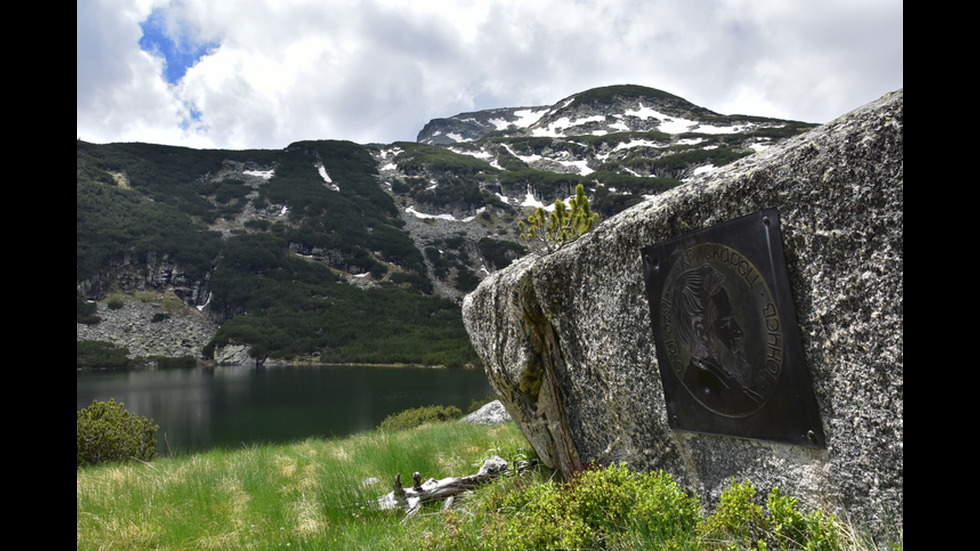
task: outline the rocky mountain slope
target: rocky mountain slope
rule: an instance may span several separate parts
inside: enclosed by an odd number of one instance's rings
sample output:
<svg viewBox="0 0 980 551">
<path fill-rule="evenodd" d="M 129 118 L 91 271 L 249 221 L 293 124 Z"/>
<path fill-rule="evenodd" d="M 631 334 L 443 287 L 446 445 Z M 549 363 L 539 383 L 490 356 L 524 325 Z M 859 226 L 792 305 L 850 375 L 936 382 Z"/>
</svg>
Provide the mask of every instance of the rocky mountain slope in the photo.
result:
<svg viewBox="0 0 980 551">
<path fill-rule="evenodd" d="M 255 359 L 317 357 L 331 361 L 405 361 L 411 363 L 464 363 L 475 360 L 458 315 L 458 301 L 487 275 L 525 254 L 515 224 L 539 206 L 549 209 L 583 184 L 595 210 L 605 219 L 642 200 L 814 126 L 805 123 L 739 115 L 720 115 L 662 91 L 636 86 L 614 86 L 581 92 L 550 106 L 494 109 L 433 120 L 422 129 L 416 142 L 366 145 L 335 141 L 296 142 L 283 150 L 205 151 L 146 144 L 77 144 L 77 295 L 85 300 L 103 300 L 112 292 L 129 296 L 139 289 L 174 294 L 214 323 L 218 331 L 200 353 L 212 359 L 235 345 Z M 399 343 L 387 335 L 384 356 L 375 349 L 381 330 L 406 337 Z"/>
</svg>

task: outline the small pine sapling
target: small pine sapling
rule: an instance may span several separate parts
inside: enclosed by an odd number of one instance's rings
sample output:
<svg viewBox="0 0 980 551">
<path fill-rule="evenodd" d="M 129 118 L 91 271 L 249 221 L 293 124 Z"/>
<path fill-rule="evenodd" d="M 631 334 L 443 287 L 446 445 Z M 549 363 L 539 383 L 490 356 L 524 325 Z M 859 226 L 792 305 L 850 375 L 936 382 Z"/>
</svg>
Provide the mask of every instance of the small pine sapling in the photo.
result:
<svg viewBox="0 0 980 551">
<path fill-rule="evenodd" d="M 576 196 L 570 199 L 568 208 L 561 200 L 555 200 L 555 208 L 551 213 L 547 213 L 543 207 L 539 207 L 533 215 L 518 223 L 521 232 L 520 236 L 529 250 L 542 254 L 550 253 L 577 239 L 592 228 L 598 218 L 598 214 L 592 212 L 582 184 L 576 186 Z"/>
</svg>

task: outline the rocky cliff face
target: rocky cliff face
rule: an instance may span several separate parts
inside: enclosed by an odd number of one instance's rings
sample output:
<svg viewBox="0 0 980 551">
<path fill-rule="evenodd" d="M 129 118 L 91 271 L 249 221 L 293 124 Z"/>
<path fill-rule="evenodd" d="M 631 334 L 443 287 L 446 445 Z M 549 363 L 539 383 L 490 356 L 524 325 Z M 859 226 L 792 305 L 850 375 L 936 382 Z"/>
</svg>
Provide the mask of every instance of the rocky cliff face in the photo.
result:
<svg viewBox="0 0 980 551">
<path fill-rule="evenodd" d="M 574 244 L 546 257 L 529 256 L 486 278 L 463 302 L 464 322 L 494 388 L 543 460 L 568 472 L 587 464 L 625 462 L 638 469 L 665 469 L 703 496 L 716 499 L 732 477 L 766 488 L 776 486 L 812 507 L 838 508 L 849 518 L 878 530 L 902 525 L 903 492 L 903 91 L 898 91 L 830 123 L 672 189 L 610 218 Z M 649 307 L 645 294 L 640 248 L 769 207 L 779 209 L 790 286 L 801 335 L 803 353 L 827 439 L 826 449 L 673 431 L 668 424 Z"/>
<path fill-rule="evenodd" d="M 185 267 L 167 257 L 159 258 L 154 254 L 149 254 L 144 258 L 134 258 L 127 256 L 119 262 L 104 267 L 98 277 L 77 283 L 78 292 L 85 296 L 101 296 L 106 290 L 102 288 L 107 281 L 115 288 L 130 294 L 142 291 L 152 291 L 162 293 L 166 291 L 174 292 L 187 306 L 200 306 L 207 302 L 207 290 L 210 273 L 197 277 L 189 276 Z"/>
</svg>

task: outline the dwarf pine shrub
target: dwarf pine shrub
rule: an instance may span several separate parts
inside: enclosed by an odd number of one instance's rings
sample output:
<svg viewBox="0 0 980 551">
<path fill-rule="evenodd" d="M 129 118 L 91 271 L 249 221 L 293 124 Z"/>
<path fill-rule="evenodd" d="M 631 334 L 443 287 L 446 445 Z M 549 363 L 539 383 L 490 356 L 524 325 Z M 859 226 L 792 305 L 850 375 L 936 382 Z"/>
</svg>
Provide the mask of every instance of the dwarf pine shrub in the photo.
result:
<svg viewBox="0 0 980 551">
<path fill-rule="evenodd" d="M 576 188 L 576 196 L 570 200 L 570 209 L 560 200 L 556 200 L 554 210 L 550 213 L 546 213 L 545 208 L 539 207 L 527 220 L 517 223 L 521 231 L 520 237 L 530 250 L 541 253 L 550 253 L 577 239 L 592 228 L 598 217 L 597 213 L 592 212 L 582 184 L 578 184 Z"/>
<path fill-rule="evenodd" d="M 703 519 L 697 527 L 699 546 L 704 549 L 761 549 L 786 550 L 805 549 L 809 551 L 831 551 L 856 548 L 856 542 L 850 540 L 847 533 L 832 515 L 826 515 L 819 511 L 805 514 L 797 510 L 797 499 L 782 494 L 778 488 L 772 488 L 767 498 L 765 507 L 755 501 L 756 489 L 749 481 L 738 485 L 733 479 L 731 486 L 723 491 L 718 506 L 713 514 Z"/>
<path fill-rule="evenodd" d="M 92 405 L 77 412 L 77 467 L 108 462 L 118 462 L 132 460 L 151 461 L 156 455 L 156 433 L 159 428 L 153 421 L 125 410 L 122 403 L 117 404 L 111 399 L 107 402 L 95 400 Z"/>
<path fill-rule="evenodd" d="M 482 534 L 480 544 L 490 549 L 509 550 L 542 549 L 617 549 L 630 547 L 625 540 L 629 537 L 636 537 L 644 543 L 640 548 L 674 549 L 692 540 L 700 512 L 698 500 L 673 481 L 669 474 L 662 472 L 637 473 L 619 465 L 583 471 L 566 483 L 548 482 L 521 486 L 499 499 Z M 461 548 L 472 542 L 461 541 L 445 548 Z"/>
<path fill-rule="evenodd" d="M 457 419 L 462 416 L 462 412 L 457 406 L 448 406 L 434 405 L 409 409 L 395 414 L 390 415 L 384 419 L 378 428 L 383 431 L 394 431 L 403 430 L 416 427 L 426 423 L 439 422 Z"/>
</svg>

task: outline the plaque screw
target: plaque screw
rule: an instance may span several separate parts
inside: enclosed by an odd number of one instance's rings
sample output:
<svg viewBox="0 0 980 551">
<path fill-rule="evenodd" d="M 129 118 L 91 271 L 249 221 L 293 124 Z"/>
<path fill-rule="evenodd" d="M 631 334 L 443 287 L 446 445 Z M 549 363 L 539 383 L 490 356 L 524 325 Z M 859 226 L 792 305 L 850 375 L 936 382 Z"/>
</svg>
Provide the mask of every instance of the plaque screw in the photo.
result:
<svg viewBox="0 0 980 551">
<path fill-rule="evenodd" d="M 658 269 L 658 263 L 657 259 L 652 258 L 649 254 L 644 255 L 644 259 L 649 269 L 654 270 Z"/>
<path fill-rule="evenodd" d="M 812 430 L 808 430 L 806 434 L 807 439 L 812 443 L 816 443 L 816 435 L 814 431 Z"/>
</svg>

